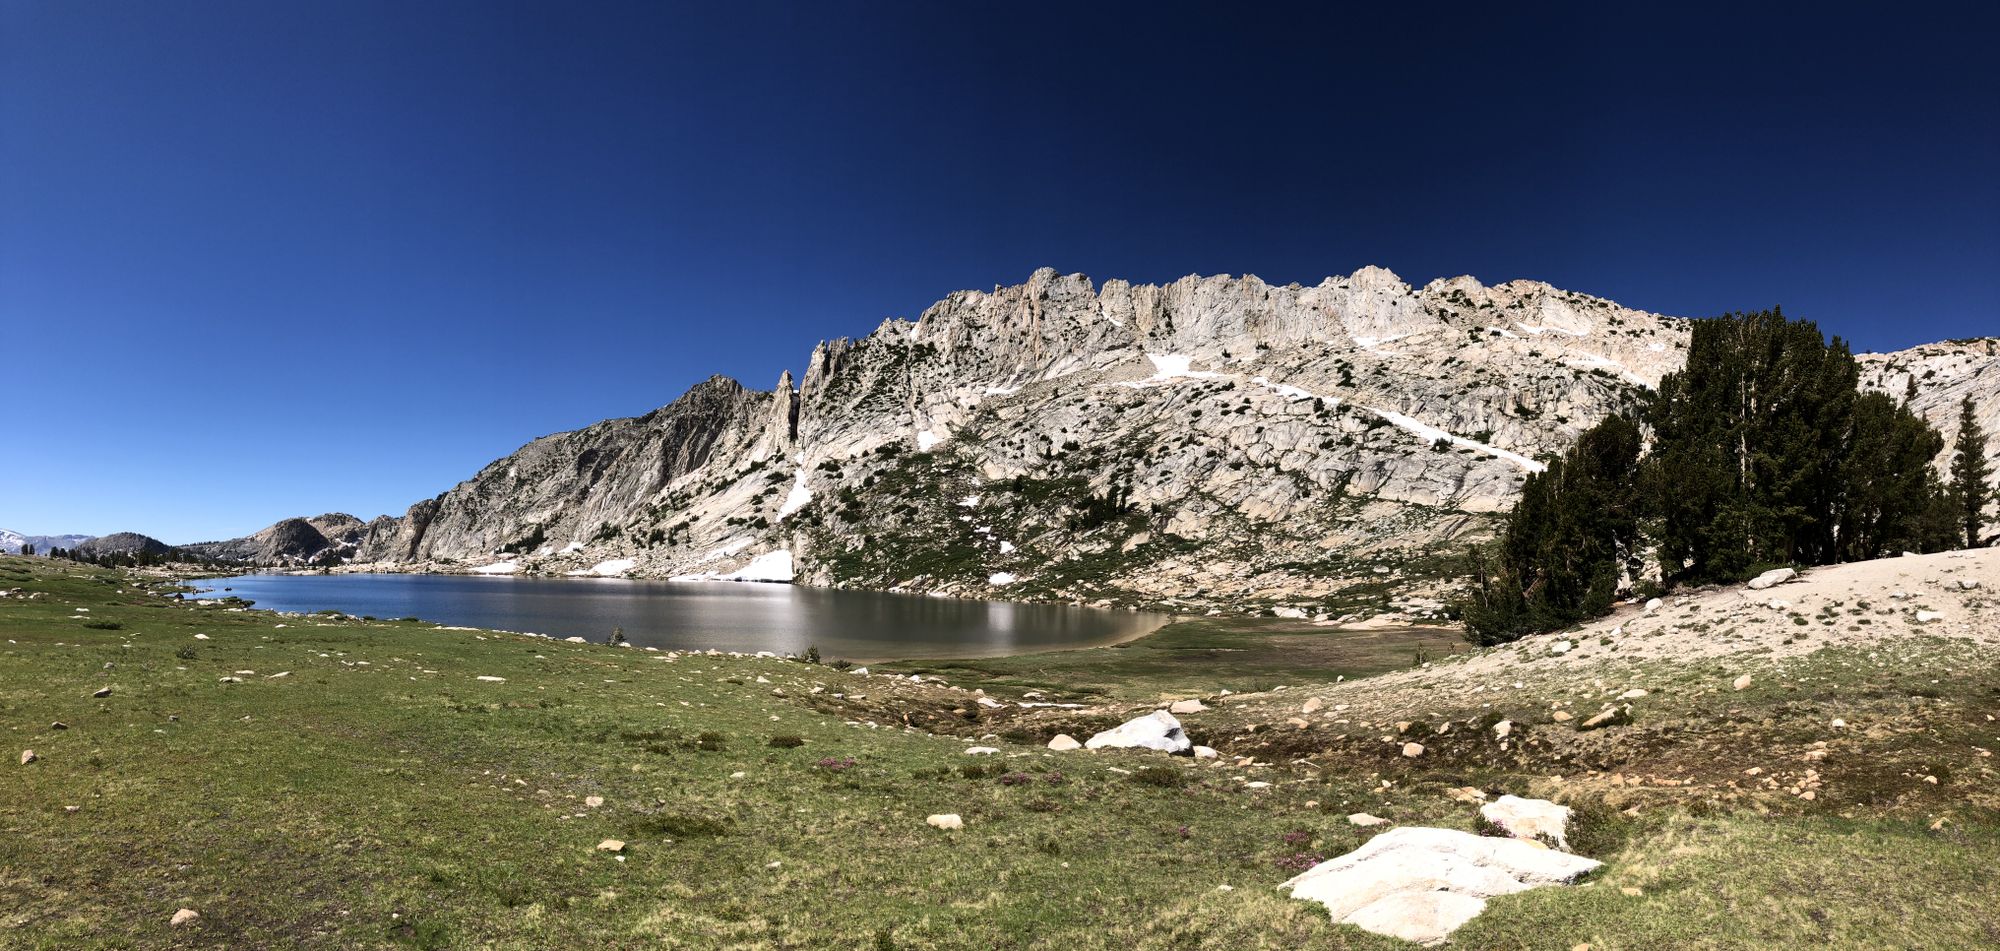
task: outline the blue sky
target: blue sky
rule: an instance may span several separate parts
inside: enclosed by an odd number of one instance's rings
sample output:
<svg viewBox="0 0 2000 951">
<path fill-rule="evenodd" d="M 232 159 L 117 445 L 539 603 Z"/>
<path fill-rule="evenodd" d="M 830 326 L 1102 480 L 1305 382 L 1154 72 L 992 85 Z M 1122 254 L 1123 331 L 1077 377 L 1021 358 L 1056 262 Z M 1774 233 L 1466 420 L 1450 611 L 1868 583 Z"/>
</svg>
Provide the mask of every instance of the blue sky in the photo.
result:
<svg viewBox="0 0 2000 951">
<path fill-rule="evenodd" d="M 178 542 L 242 534 L 294 513 L 400 513 L 537 435 L 650 410 L 718 371 L 765 388 L 823 338 L 865 333 L 886 316 L 911 316 L 953 289 L 1018 282 L 1038 266 L 1151 282 L 1201 272 L 1304 282 L 1378 263 L 1415 282 L 1467 272 L 1489 282 L 1528 277 L 1678 316 L 1780 305 L 1869 350 L 2000 331 L 2000 71 L 1989 45 L 2000 23 L 1991 4 L 1747 14 L 1736 6 L 1425 7 L 1410 14 L 1208 4 L 584 4 L 0 0 L 0 356 L 14 376 L 0 421 L 0 526 L 35 533 L 141 531 Z"/>
</svg>

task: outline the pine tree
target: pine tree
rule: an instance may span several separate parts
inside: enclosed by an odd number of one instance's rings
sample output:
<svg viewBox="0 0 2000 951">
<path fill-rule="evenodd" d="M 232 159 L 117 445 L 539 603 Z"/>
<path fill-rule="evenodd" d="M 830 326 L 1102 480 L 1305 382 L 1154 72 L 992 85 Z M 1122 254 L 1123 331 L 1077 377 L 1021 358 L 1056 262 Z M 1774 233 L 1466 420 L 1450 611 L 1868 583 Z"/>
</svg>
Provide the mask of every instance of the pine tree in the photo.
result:
<svg viewBox="0 0 2000 951">
<path fill-rule="evenodd" d="M 1614 415 L 1584 433 L 1567 453 L 1527 479 L 1520 502 L 1508 516 L 1502 540 L 1492 562 L 1476 551 L 1471 566 L 1475 591 L 1459 608 L 1472 636 L 1486 645 L 1512 640 L 1532 631 L 1553 629 L 1608 612 L 1616 593 L 1620 567 L 1636 548 L 1638 519 L 1633 474 L 1639 455 L 1640 433 L 1636 423 Z"/>
<path fill-rule="evenodd" d="M 1859 370 L 1842 340 L 1827 342 L 1813 322 L 1789 320 L 1775 310 L 1699 321 L 1694 326 L 1686 369 L 1665 377 L 1647 420 L 1656 432 L 1656 463 L 1650 466 L 1649 493 L 1659 500 L 1663 527 L 1661 542 L 1667 579 L 1699 582 L 1736 580 L 1762 565 L 1829 563 L 1837 555 L 1834 505 L 1840 490 L 1839 471 L 1857 392 Z"/>
<path fill-rule="evenodd" d="M 1930 551 L 1952 546 L 1945 520 L 1938 517 L 1949 503 L 1931 462 L 1943 449 L 1944 439 L 1925 421 L 1883 393 L 1867 393 L 1857 398 L 1842 470 L 1842 489 L 1835 514 L 1839 528 L 1838 562 L 1884 557 L 1905 550 Z"/>
<path fill-rule="evenodd" d="M 1933 551 L 1952 546 L 1960 533 L 1976 539 L 1980 507 L 1989 496 L 1983 438 L 1966 404 L 1953 487 L 1942 485 L 1932 464 L 1945 440 L 1904 401 L 1858 390 L 1859 368 L 1841 339 L 1827 340 L 1813 323 L 1789 320 L 1776 310 L 1696 322 L 1685 369 L 1667 376 L 1639 416 L 1652 435 L 1651 450 L 1640 463 L 1641 426 L 1616 416 L 1585 433 L 1571 451 L 1528 480 L 1493 555 L 1473 552 L 1471 596 L 1458 606 L 1472 638 L 1489 645 L 1605 613 L 1642 540 L 1653 544 L 1664 584 L 1738 581 L 1768 566 L 1824 564 L 1879 557 L 1901 550 Z"/>
<path fill-rule="evenodd" d="M 1986 437 L 1974 413 L 1974 405 L 1969 396 L 1961 400 L 1958 436 L 1955 441 L 1951 472 L 1953 494 L 1960 508 L 1958 519 L 1966 547 L 1978 547 L 1984 523 L 1984 507 L 1995 492 L 1988 486 L 1989 472 L 1985 457 Z"/>
</svg>

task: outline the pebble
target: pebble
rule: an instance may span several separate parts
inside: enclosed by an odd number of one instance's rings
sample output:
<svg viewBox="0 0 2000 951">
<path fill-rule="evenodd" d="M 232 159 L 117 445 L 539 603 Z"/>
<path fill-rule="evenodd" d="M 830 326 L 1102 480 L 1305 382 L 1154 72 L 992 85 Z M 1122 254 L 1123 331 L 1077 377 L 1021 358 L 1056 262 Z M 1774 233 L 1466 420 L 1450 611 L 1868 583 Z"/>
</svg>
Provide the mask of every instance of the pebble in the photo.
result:
<svg viewBox="0 0 2000 951">
<path fill-rule="evenodd" d="M 1424 754 L 1425 748 L 1422 744 L 1413 742 L 1403 744 L 1401 752 L 1404 757 L 1413 758 L 1419 757 Z"/>
<path fill-rule="evenodd" d="M 38 757 L 35 751 L 31 749 L 27 749 L 22 752 L 20 756 L 20 761 L 21 765 L 26 765 L 36 761 Z"/>
</svg>

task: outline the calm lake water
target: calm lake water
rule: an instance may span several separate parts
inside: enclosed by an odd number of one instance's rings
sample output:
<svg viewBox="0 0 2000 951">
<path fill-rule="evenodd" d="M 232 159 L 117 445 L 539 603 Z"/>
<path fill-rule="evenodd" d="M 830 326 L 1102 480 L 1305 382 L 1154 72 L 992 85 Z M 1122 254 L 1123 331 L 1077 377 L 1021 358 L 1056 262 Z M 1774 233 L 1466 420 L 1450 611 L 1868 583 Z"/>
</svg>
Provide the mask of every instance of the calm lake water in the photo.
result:
<svg viewBox="0 0 2000 951">
<path fill-rule="evenodd" d="M 1116 643 L 1157 628 L 1168 619 L 1163 615 L 1036 604 L 979 601 L 811 588 L 783 584 L 389 574 L 303 575 L 253 574 L 191 582 L 211 595 L 226 593 L 253 601 L 259 609 L 301 612 L 328 610 L 386 618 L 415 617 L 439 623 L 605 641 L 618 626 L 635 645 L 684 650 L 705 649 L 802 653 L 815 644 L 826 660 L 992 656 Z"/>
</svg>

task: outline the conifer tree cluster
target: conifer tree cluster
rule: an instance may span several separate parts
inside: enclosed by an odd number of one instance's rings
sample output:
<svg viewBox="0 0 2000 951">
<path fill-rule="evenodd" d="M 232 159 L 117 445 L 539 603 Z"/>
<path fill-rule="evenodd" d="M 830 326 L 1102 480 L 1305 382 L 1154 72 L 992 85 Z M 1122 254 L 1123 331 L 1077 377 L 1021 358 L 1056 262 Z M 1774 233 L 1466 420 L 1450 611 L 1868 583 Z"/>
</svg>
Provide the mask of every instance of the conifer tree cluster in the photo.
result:
<svg viewBox="0 0 2000 951">
<path fill-rule="evenodd" d="M 1942 436 L 1903 404 L 1883 394 L 1859 392 L 1859 367 L 1840 338 L 1828 342 L 1814 323 L 1787 319 L 1776 309 L 1695 322 L 1686 368 L 1667 376 L 1634 420 L 1614 415 L 1583 434 L 1573 448 L 1528 480 L 1494 553 L 1473 555 L 1471 596 L 1459 606 L 1471 637 L 1484 644 L 1498 643 L 1605 614 L 1618 593 L 1652 567 L 1662 586 L 1740 581 L 1772 566 L 1826 564 L 1877 557 L 1902 550 L 1937 551 L 1957 542 L 1963 511 L 1930 464 L 1944 446 Z"/>
</svg>

